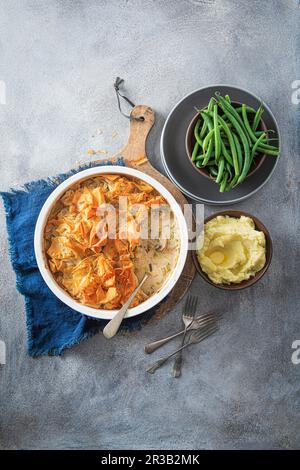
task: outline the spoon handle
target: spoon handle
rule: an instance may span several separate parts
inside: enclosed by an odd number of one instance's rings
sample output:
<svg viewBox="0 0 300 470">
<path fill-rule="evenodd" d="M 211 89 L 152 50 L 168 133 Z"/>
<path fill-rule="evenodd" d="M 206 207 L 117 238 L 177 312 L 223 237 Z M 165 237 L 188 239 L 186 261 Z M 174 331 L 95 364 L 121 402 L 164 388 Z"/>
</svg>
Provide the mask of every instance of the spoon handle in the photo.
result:
<svg viewBox="0 0 300 470">
<path fill-rule="evenodd" d="M 132 293 L 127 301 L 121 308 L 113 318 L 105 327 L 103 331 L 103 335 L 108 339 L 112 338 L 117 332 L 120 326 L 121 322 L 122 322 L 127 311 L 129 306 L 134 298 L 136 294 L 143 284 L 147 278 L 149 274 L 146 274 L 140 283 Z"/>
</svg>

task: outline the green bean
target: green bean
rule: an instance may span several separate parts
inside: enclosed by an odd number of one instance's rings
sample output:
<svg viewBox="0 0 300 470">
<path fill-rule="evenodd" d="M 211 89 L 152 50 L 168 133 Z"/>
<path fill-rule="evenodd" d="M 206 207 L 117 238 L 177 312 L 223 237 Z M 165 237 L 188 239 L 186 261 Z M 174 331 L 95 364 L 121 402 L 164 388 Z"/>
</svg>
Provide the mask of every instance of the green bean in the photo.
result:
<svg viewBox="0 0 300 470">
<path fill-rule="evenodd" d="M 235 119 L 238 123 L 244 132 L 245 135 L 248 141 L 249 146 L 251 142 L 251 141 L 248 135 L 242 119 L 238 113 L 233 106 L 226 101 L 220 94 L 218 97 L 220 107 L 224 110 L 222 111 L 225 112 L 225 108 L 226 109 L 228 113 L 226 113 L 228 118 L 229 117 L 228 114 L 229 113 L 235 117 Z"/>
<path fill-rule="evenodd" d="M 197 132 L 198 133 L 201 122 L 201 121 L 202 120 L 198 119 L 195 126 L 194 131 L 194 136 Z"/>
<path fill-rule="evenodd" d="M 199 143 L 196 141 L 194 148 L 192 153 L 191 160 L 194 162 L 197 156 L 198 151 L 199 147 Z"/>
<path fill-rule="evenodd" d="M 199 135 L 199 128 L 201 123 L 201 119 L 198 119 L 194 128 L 194 135 L 197 140 L 197 135 Z"/>
<path fill-rule="evenodd" d="M 250 137 L 255 145 L 257 139 L 249 123 L 245 107 L 245 105 L 242 106 L 243 110 L 242 114 L 243 116 L 244 122 Z M 273 146 L 261 142 L 259 146 L 259 148 L 263 149 L 277 152 L 278 153 L 274 153 L 274 155 L 278 155 L 279 152 L 277 148 Z"/>
<path fill-rule="evenodd" d="M 261 104 L 256 113 L 253 122 L 252 127 L 253 131 L 257 131 L 256 130 L 261 119 L 261 117 L 264 111 L 264 109 L 261 102 Z"/>
<path fill-rule="evenodd" d="M 203 141 L 203 153 L 205 154 L 207 146 L 208 146 L 209 141 L 213 138 L 215 130 L 213 129 L 211 130 L 210 130 L 206 136 Z"/>
<path fill-rule="evenodd" d="M 202 138 L 204 137 L 207 129 L 207 126 L 205 122 L 204 121 L 201 129 L 200 134 L 200 136 L 198 137 Z"/>
<path fill-rule="evenodd" d="M 221 145 L 222 153 L 225 158 L 230 165 L 233 166 L 233 162 L 232 158 L 227 149 L 224 142 L 223 141 L 222 137 L 221 139 Z"/>
<path fill-rule="evenodd" d="M 213 112 L 214 132 L 215 152 L 215 157 L 216 161 L 218 161 L 220 156 L 221 150 L 220 130 L 219 128 L 218 121 L 218 106 L 216 103 L 213 107 Z"/>
<path fill-rule="evenodd" d="M 234 138 L 235 145 L 237 152 L 239 168 L 239 173 L 241 173 L 243 166 L 243 156 L 241 146 L 238 137 L 237 138 L 236 134 L 233 134 L 233 138 Z"/>
<path fill-rule="evenodd" d="M 279 149 L 274 147 L 274 149 L 267 149 L 261 146 L 264 144 L 259 144 L 261 145 L 257 147 L 257 151 L 260 153 L 266 154 L 267 155 L 278 156 L 279 154 Z"/>
<path fill-rule="evenodd" d="M 228 178 L 228 174 L 226 171 L 225 173 L 220 186 L 220 192 L 224 192 L 225 190 Z"/>
<path fill-rule="evenodd" d="M 194 129 L 194 135 L 196 140 L 201 147 L 203 145 L 202 141 L 199 136 L 199 129 L 201 122 L 201 121 L 202 120 L 198 119 Z"/>
<path fill-rule="evenodd" d="M 206 123 L 209 131 L 213 129 L 213 125 L 211 120 L 209 116 L 210 111 L 206 110 L 205 109 L 202 113 L 201 111 L 201 115 L 203 119 L 203 121 L 204 119 Z"/>
<path fill-rule="evenodd" d="M 203 164 L 203 166 L 206 166 L 210 159 L 212 154 L 213 148 L 213 140 L 210 140 Z M 209 112 L 207 111 L 203 112 L 201 112 L 201 115 L 203 119 L 206 123 L 209 130 L 209 131 L 213 130 L 213 125 L 211 120 L 209 116 L 205 113 Z"/>
<path fill-rule="evenodd" d="M 251 153 L 251 161 L 250 165 L 249 169 L 250 168 L 254 158 L 256 152 L 259 145 L 261 141 L 265 136 L 267 134 L 262 134 L 256 142 L 253 147 Z"/>
<path fill-rule="evenodd" d="M 256 143 L 257 139 L 249 123 L 248 117 L 247 114 L 246 106 L 244 103 L 242 106 L 242 115 L 245 127 L 250 137 L 254 144 Z"/>
<path fill-rule="evenodd" d="M 203 141 L 200 139 L 199 134 L 196 134 L 195 136 L 196 140 L 201 148 L 202 146 L 203 148 Z"/>
<path fill-rule="evenodd" d="M 239 176 L 240 175 L 235 175 L 233 179 L 232 180 L 229 185 L 229 189 L 230 189 L 234 188 L 237 184 Z"/>
<path fill-rule="evenodd" d="M 236 149 L 234 141 L 232 134 L 225 121 L 219 116 L 219 121 L 223 128 L 227 136 L 230 146 L 232 156 L 234 171 L 235 169 L 235 174 L 239 174 L 238 158 Z"/>
<path fill-rule="evenodd" d="M 270 139 L 267 138 L 269 137 L 265 137 L 262 141 L 262 144 L 267 144 L 268 142 L 277 141 L 278 141 L 278 138 Z M 274 151 L 278 150 L 278 148 L 274 146 L 275 147 L 271 146 L 269 146 L 274 148 L 271 148 L 267 149 L 267 150 L 271 150 Z M 264 150 L 263 147 L 262 150 Z M 262 135 L 261 133 L 260 135 Z M 260 137 L 259 135 L 258 137 Z"/>
<path fill-rule="evenodd" d="M 199 119 L 196 124 L 195 128 L 194 129 L 194 136 L 200 147 L 204 146 L 203 145 L 203 142 L 199 135 L 199 129 L 201 122 L 201 120 Z"/>
<path fill-rule="evenodd" d="M 201 155 L 197 157 L 195 163 L 198 168 L 202 168 L 204 167 L 203 162 L 205 157 L 203 156 L 205 155 Z M 216 165 L 216 161 L 214 160 L 212 161 L 210 161 L 204 166 L 208 167 Z"/>
<path fill-rule="evenodd" d="M 247 106 L 246 107 L 247 112 L 252 113 L 254 113 L 255 115 L 256 111 L 254 108 Z M 238 113 L 241 114 L 242 112 L 242 107 L 239 107 L 235 108 Z"/>
<path fill-rule="evenodd" d="M 214 160 L 213 161 L 209 161 L 207 165 L 205 166 L 211 167 L 209 166 L 214 166 L 218 163 Z"/>
<path fill-rule="evenodd" d="M 229 181 L 233 178 L 232 169 L 230 168 L 232 168 L 230 164 L 227 161 L 225 165 L 227 171 L 229 175 Z"/>
<path fill-rule="evenodd" d="M 280 154 L 277 146 L 270 144 L 273 139 L 269 139 L 268 133 L 274 133 L 274 130 L 257 130 L 264 110 L 262 102 L 257 110 L 244 104 L 236 107 L 232 104 L 229 95 L 222 96 L 216 91 L 215 96 L 211 98 L 206 108 L 198 109 L 199 117 L 194 128 L 194 135 L 196 140 L 191 159 L 199 169 L 205 168 L 210 176 L 219 186 L 221 192 L 228 191 L 245 180 L 255 157 L 257 153 L 261 153 L 276 156 Z"/>
<path fill-rule="evenodd" d="M 216 183 L 220 183 L 222 178 L 225 166 L 225 160 L 222 158 L 221 158 L 218 169 L 218 174 L 216 179 Z"/>
<path fill-rule="evenodd" d="M 270 150 L 271 152 L 275 151 L 275 152 L 279 153 L 278 148 L 272 145 L 267 144 L 263 143 L 261 143 L 260 145 L 260 149 L 261 148 L 265 150 Z M 274 153 L 270 153 L 271 155 Z"/>
<path fill-rule="evenodd" d="M 228 110 L 224 108 L 223 110 L 230 120 L 235 128 L 242 142 L 244 149 L 244 154 L 245 156 L 242 170 L 241 171 L 238 181 L 238 183 L 241 183 L 246 177 L 249 169 L 250 155 L 250 150 L 249 146 L 248 141 L 244 132 L 238 121 L 235 118 Z M 235 167 L 235 174 L 239 174 L 238 173 Z"/>
<path fill-rule="evenodd" d="M 203 124 L 200 134 L 200 138 L 204 138 L 207 128 L 207 122 L 204 121 Z M 213 106 L 216 101 L 214 97 L 212 97 L 209 102 L 208 107 L 207 106 L 208 111 L 212 111 L 213 107 Z"/>
<path fill-rule="evenodd" d="M 232 138 L 232 134 L 226 122 L 222 119 L 220 115 L 218 115 L 218 120 L 226 135 L 228 139 L 230 146 L 231 153 L 233 161 L 233 165 L 235 169 L 235 172 L 238 171 L 238 163 L 236 150 L 233 137 Z M 213 114 L 206 111 L 205 113 L 211 116 Z"/>
<path fill-rule="evenodd" d="M 232 128 L 232 125 L 228 120 L 224 114 L 222 115 L 221 116 L 227 124 L 229 128 Z"/>
<path fill-rule="evenodd" d="M 261 147 L 267 150 L 278 150 L 278 148 L 276 147 L 273 146 L 275 145 L 261 144 L 260 145 Z"/>
<path fill-rule="evenodd" d="M 212 167 L 210 167 L 209 170 L 210 174 L 215 177 L 217 177 L 218 173 L 218 169 L 214 166 Z"/>
<path fill-rule="evenodd" d="M 273 141 L 278 141 L 278 139 L 276 138 L 272 139 L 268 139 L 267 137 L 263 139 L 262 142 L 263 143 L 265 143 Z M 274 150 L 278 148 L 276 147 L 272 148 L 274 149 L 268 149 L 270 150 Z"/>
<path fill-rule="evenodd" d="M 207 152 L 205 158 L 205 160 L 203 162 L 203 166 L 205 166 L 209 163 L 210 159 L 211 158 L 213 154 L 213 149 L 214 141 L 212 138 L 209 143 Z"/>
<path fill-rule="evenodd" d="M 268 129 L 266 130 L 256 131 L 253 133 L 257 136 L 255 137 L 259 137 L 262 133 L 267 132 L 265 133 L 270 133 L 275 134 L 275 131 L 272 129 Z"/>
<path fill-rule="evenodd" d="M 230 145 L 226 135 L 224 134 L 221 135 L 222 142 L 226 150 L 230 150 Z"/>
</svg>

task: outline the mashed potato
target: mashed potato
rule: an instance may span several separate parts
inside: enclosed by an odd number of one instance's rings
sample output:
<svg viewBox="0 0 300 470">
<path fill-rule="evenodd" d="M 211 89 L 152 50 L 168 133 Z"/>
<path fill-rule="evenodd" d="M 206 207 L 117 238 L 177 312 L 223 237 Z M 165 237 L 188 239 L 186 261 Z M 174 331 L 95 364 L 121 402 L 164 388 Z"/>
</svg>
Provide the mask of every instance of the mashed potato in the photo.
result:
<svg viewBox="0 0 300 470">
<path fill-rule="evenodd" d="M 250 278 L 263 268 L 266 262 L 266 242 L 264 233 L 255 229 L 254 221 L 248 217 L 242 216 L 238 218 L 227 216 L 218 216 L 205 224 L 203 244 L 197 251 L 198 260 L 202 269 L 215 284 L 222 284 L 239 283 Z"/>
</svg>

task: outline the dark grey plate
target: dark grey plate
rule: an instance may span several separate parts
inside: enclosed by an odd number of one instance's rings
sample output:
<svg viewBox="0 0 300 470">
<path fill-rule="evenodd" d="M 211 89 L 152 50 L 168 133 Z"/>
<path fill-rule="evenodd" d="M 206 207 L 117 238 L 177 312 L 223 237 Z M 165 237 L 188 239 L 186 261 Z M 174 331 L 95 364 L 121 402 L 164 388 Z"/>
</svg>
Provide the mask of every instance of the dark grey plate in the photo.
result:
<svg viewBox="0 0 300 470">
<path fill-rule="evenodd" d="M 233 86 L 225 85 L 213 85 L 195 91 L 183 98 L 171 111 L 166 121 L 162 132 L 161 141 L 161 155 L 164 167 L 169 177 L 184 194 L 200 202 L 216 205 L 225 205 L 237 203 L 251 196 L 264 186 L 271 176 L 276 166 L 279 157 L 267 156 L 260 169 L 248 178 L 240 185 L 229 192 L 223 193 L 219 193 L 219 186 L 215 183 L 199 174 L 195 168 L 190 164 L 186 155 L 185 144 L 186 131 L 191 120 L 195 114 L 195 106 L 200 108 L 207 105 L 212 95 L 218 90 L 223 95 L 228 94 L 233 101 L 238 101 L 244 103 L 257 109 L 262 101 L 259 98 L 247 91 Z M 280 137 L 278 127 L 275 119 L 270 109 L 264 104 L 265 109 L 263 117 L 268 129 L 272 129 L 276 132 L 272 137 Z M 276 145 L 276 140 L 271 145 Z M 280 140 L 278 140 L 278 147 L 280 144 Z"/>
</svg>

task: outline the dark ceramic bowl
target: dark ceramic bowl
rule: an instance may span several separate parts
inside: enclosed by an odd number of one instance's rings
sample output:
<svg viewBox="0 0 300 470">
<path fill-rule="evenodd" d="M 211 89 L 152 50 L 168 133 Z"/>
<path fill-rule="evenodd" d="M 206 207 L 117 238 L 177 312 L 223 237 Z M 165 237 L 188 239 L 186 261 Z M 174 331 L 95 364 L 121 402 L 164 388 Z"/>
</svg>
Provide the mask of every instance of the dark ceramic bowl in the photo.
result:
<svg viewBox="0 0 300 470">
<path fill-rule="evenodd" d="M 229 210 L 227 211 L 218 212 L 210 216 L 205 219 L 204 223 L 206 223 L 214 218 L 218 216 L 222 216 L 226 215 L 238 218 L 242 216 L 250 217 L 254 221 L 256 229 L 263 232 L 265 234 L 266 242 L 266 262 L 263 268 L 254 275 L 254 276 L 247 280 L 243 281 L 238 284 L 215 284 L 201 268 L 197 256 L 196 249 L 192 252 L 194 264 L 198 272 L 205 281 L 214 286 L 221 289 L 234 291 L 244 289 L 253 285 L 265 274 L 269 267 L 271 262 L 273 250 L 272 245 L 272 240 L 270 235 L 267 229 L 260 220 L 248 213 L 241 211 Z"/>
<path fill-rule="evenodd" d="M 207 178 L 212 179 L 206 168 L 198 168 L 192 160 L 191 158 L 193 150 L 196 140 L 194 134 L 194 129 L 199 117 L 198 112 L 193 118 L 190 123 L 187 130 L 185 143 L 186 149 L 186 154 L 189 161 L 195 170 L 199 172 L 199 173 Z M 253 175 L 261 166 L 266 158 L 266 154 L 258 154 L 253 161 L 246 179 Z M 263 120 L 261 120 L 257 129 L 259 131 L 267 131 L 267 127 Z M 231 103 L 234 108 L 239 107 L 243 104 L 236 101 L 232 101 Z M 253 122 L 249 119 L 250 124 Z M 252 118 L 252 113 L 249 117 Z"/>
</svg>

